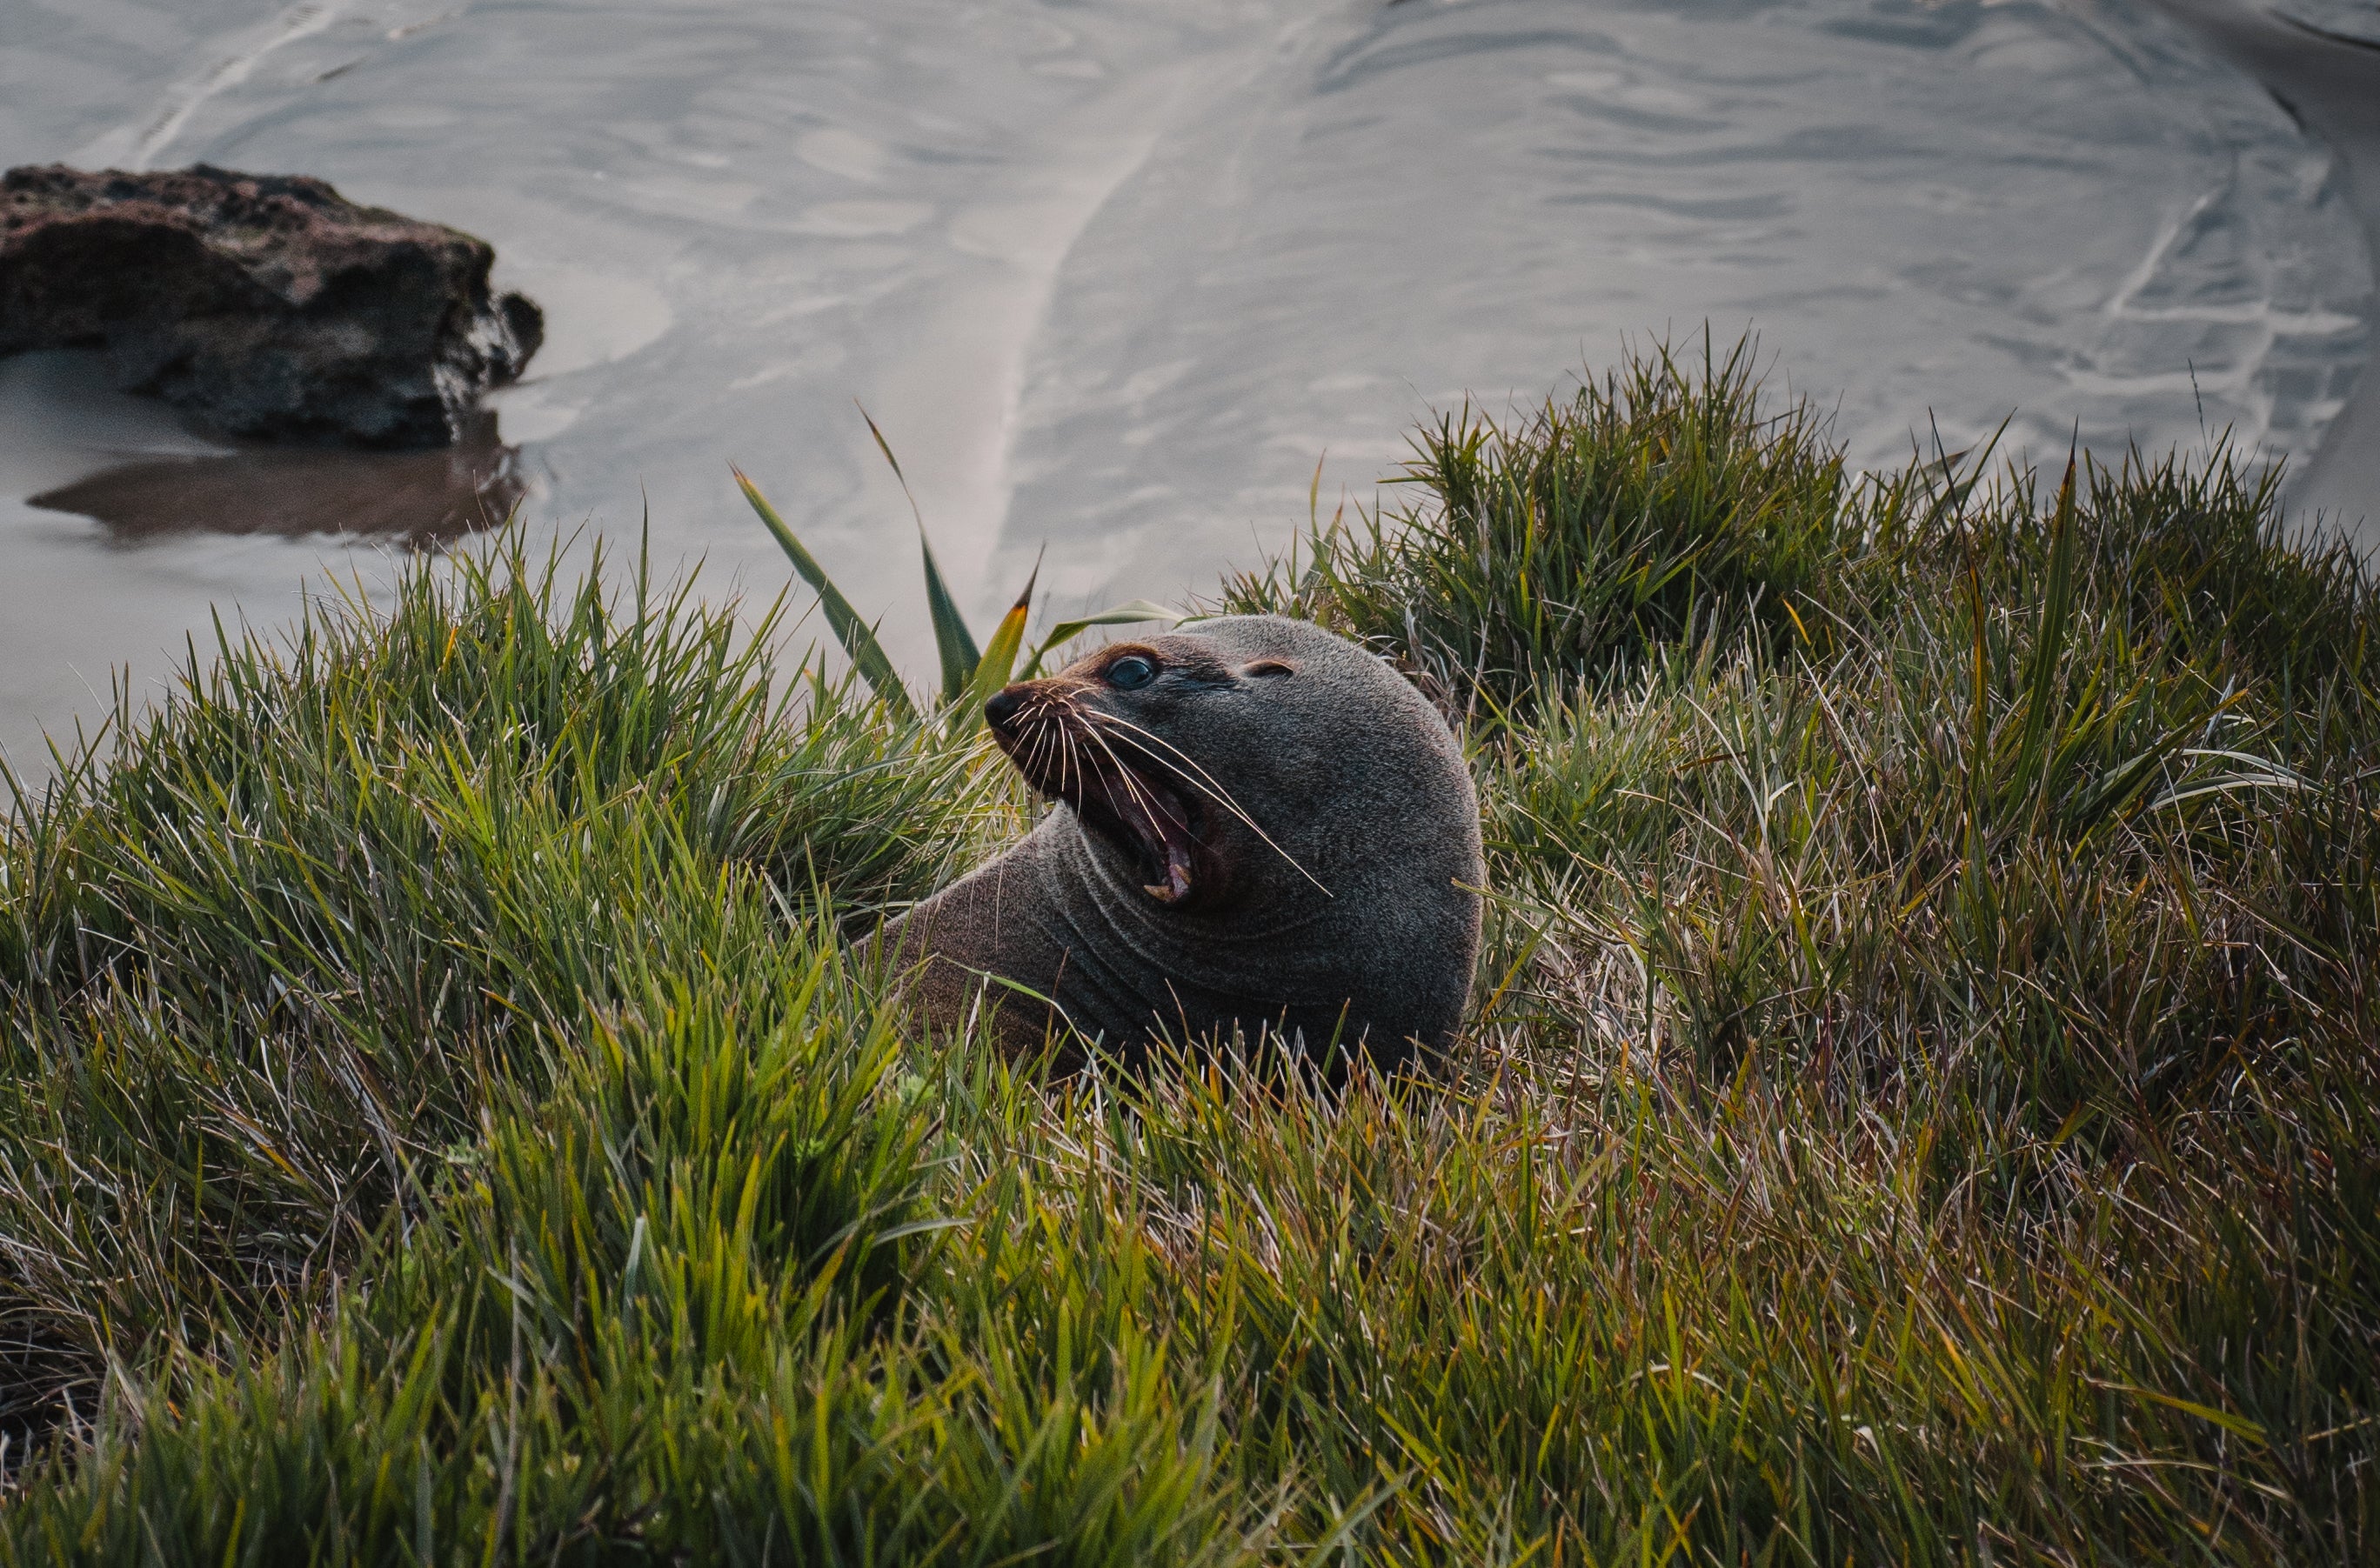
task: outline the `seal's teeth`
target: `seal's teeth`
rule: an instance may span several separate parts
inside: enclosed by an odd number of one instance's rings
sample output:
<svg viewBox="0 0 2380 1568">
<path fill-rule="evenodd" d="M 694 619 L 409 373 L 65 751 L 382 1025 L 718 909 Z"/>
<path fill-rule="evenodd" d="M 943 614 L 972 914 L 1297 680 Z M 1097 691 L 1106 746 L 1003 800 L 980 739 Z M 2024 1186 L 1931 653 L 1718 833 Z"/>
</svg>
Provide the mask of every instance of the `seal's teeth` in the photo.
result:
<svg viewBox="0 0 2380 1568">
<path fill-rule="evenodd" d="M 1157 884 L 1143 884 L 1144 891 L 1161 902 L 1170 904 L 1177 902 L 1187 896 L 1191 888 L 1189 854 L 1185 848 L 1178 844 L 1168 844 L 1164 873 L 1166 881 Z"/>
</svg>

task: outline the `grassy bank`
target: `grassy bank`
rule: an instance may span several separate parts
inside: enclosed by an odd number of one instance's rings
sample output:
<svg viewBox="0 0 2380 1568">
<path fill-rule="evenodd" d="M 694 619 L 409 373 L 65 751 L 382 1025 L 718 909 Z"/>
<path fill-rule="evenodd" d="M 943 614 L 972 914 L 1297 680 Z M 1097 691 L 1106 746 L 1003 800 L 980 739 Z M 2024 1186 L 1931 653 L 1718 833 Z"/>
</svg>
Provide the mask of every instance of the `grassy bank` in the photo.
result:
<svg viewBox="0 0 2380 1568">
<path fill-rule="evenodd" d="M 565 583 L 515 544 L 487 563 L 422 562 L 386 612 L 330 607 L 289 643 L 227 639 L 173 697 L 12 814 L 0 869 L 0 1424 L 7 1431 L 6 1562 L 1395 1562 L 2364 1561 L 2380 1552 L 2380 670 L 2374 586 L 2345 556 L 2281 543 L 2272 486 L 2220 457 L 2033 473 L 1973 455 L 1854 477 L 1803 413 L 1761 407 L 1741 365 L 1651 361 L 1516 421 L 1458 415 L 1419 433 L 1403 501 L 1218 589 L 1218 605 L 1301 612 L 1379 645 L 1465 723 L 1488 822 L 1492 931 L 1468 1043 L 1442 1081 L 1357 1085 L 1336 1104 L 1247 1088 L 1205 1055 L 1135 1087 L 906 1040 L 860 935 L 1024 820 L 997 765 L 843 682 L 771 668 L 721 612 L 628 573 Z"/>
</svg>

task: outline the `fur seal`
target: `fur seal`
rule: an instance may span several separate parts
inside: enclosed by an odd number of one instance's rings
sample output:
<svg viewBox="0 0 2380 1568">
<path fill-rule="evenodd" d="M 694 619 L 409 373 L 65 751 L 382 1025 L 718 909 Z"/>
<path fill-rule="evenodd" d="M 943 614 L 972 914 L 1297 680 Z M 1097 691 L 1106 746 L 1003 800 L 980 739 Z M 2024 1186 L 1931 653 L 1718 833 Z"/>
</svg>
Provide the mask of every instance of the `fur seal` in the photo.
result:
<svg viewBox="0 0 2380 1568">
<path fill-rule="evenodd" d="M 1057 1014 L 1135 1067 L 1154 1039 L 1192 1041 L 1269 1028 L 1293 1051 L 1319 1060 L 1337 1043 L 1391 1070 L 1415 1051 L 1442 1052 L 1461 1020 L 1478 947 L 1483 861 L 1476 794 L 1458 742 L 1434 706 L 1379 658 L 1313 624 L 1267 615 L 1215 619 L 1170 634 L 1108 645 L 1049 678 L 1010 685 L 985 705 L 992 736 L 1032 787 L 1057 802 L 1026 838 L 887 925 L 897 960 L 916 971 L 916 1001 L 931 1029 L 957 1028 L 980 1000 L 995 1001 L 1003 1049 L 1038 1048 Z"/>
</svg>

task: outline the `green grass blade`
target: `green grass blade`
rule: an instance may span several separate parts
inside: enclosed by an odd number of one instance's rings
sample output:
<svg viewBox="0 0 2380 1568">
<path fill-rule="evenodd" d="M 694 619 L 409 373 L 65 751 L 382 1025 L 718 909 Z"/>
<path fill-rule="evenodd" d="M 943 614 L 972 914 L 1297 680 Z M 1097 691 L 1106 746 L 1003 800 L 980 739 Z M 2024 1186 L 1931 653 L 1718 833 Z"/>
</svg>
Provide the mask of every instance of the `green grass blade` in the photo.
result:
<svg viewBox="0 0 2380 1568">
<path fill-rule="evenodd" d="M 2072 614 L 2072 587 L 2076 549 L 2075 504 L 2076 455 L 2070 451 L 2056 504 L 2043 609 L 2031 669 L 2016 770 L 2009 784 L 2012 790 L 2039 795 L 2046 774 L 2044 766 L 2051 707 L 2057 697 L 2058 668 Z"/>
<path fill-rule="evenodd" d="M 854 402 L 901 488 L 918 528 L 930 617 L 942 674 L 942 700 L 947 703 L 958 701 L 967 691 L 971 675 L 980 658 L 979 651 L 941 574 L 925 532 L 921 512 L 891 444 L 866 407 Z"/>
<path fill-rule="evenodd" d="M 829 625 L 854 662 L 854 666 L 881 699 L 905 717 L 914 718 L 915 708 L 907 692 L 871 628 L 861 618 L 747 475 L 731 464 L 731 470 L 749 504 L 770 530 L 797 572 L 818 595 Z"/>
<path fill-rule="evenodd" d="M 941 669 L 943 701 L 957 701 L 968 692 L 972 675 L 983 658 L 941 574 L 922 526 L 919 537 L 929 611 Z"/>
<path fill-rule="evenodd" d="M 1037 565 L 1023 592 L 1003 617 L 981 659 L 978 661 L 965 692 L 962 721 L 968 729 L 982 721 L 982 704 L 1009 682 L 1020 652 L 1038 570 Z"/>
<path fill-rule="evenodd" d="M 1145 599 L 1135 599 L 1080 619 L 1060 622 L 1038 645 L 1019 679 L 1033 680 L 1040 671 L 1047 655 L 1093 626 L 1144 623 L 1159 621 L 1177 622 L 1185 618 L 1183 611 Z"/>
<path fill-rule="evenodd" d="M 913 515 L 916 511 L 914 496 L 910 495 L 905 475 L 888 440 L 867 410 L 855 400 L 855 405 L 862 415 L 880 451 L 884 456 L 913 507 Z"/>
</svg>

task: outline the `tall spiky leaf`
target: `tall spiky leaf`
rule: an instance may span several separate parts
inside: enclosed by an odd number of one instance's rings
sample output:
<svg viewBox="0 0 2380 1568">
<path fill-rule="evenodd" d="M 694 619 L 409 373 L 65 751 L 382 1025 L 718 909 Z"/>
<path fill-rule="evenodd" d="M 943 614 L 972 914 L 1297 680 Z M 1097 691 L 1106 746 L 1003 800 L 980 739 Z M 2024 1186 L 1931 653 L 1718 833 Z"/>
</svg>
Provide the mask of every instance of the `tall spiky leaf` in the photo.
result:
<svg viewBox="0 0 2380 1568">
<path fill-rule="evenodd" d="M 983 658 L 942 576 L 922 526 L 919 535 L 929 607 L 942 675 L 942 694 L 945 702 L 957 701 L 968 692 L 971 677 Z"/>
<path fill-rule="evenodd" d="M 981 658 L 978 649 L 941 573 L 923 525 L 922 513 L 892 446 L 869 413 L 855 398 L 855 404 L 902 489 L 918 530 L 929 610 L 942 677 L 942 698 L 945 703 L 957 701 L 966 693 L 972 673 Z"/>
<path fill-rule="evenodd" d="M 754 483 L 740 468 L 731 464 L 731 470 L 749 504 L 770 530 L 799 574 L 817 594 L 830 627 L 853 661 L 854 666 L 883 702 L 905 718 L 915 718 L 914 704 L 870 626 L 861 618 Z"/>
<path fill-rule="evenodd" d="M 1025 588 L 1000 622 L 986 651 L 975 668 L 965 695 L 960 722 L 968 729 L 982 721 L 984 702 L 1010 681 L 1021 647 L 1038 570 L 1038 562 Z"/>
<path fill-rule="evenodd" d="M 2008 785 L 2011 790 L 2039 796 L 2044 779 L 2046 742 L 2052 706 L 2057 697 L 2058 667 L 2072 614 L 2072 591 L 2077 537 L 2074 523 L 2077 456 L 2071 449 L 2055 507 L 2043 609 L 2029 675 L 2016 766 Z"/>
</svg>

